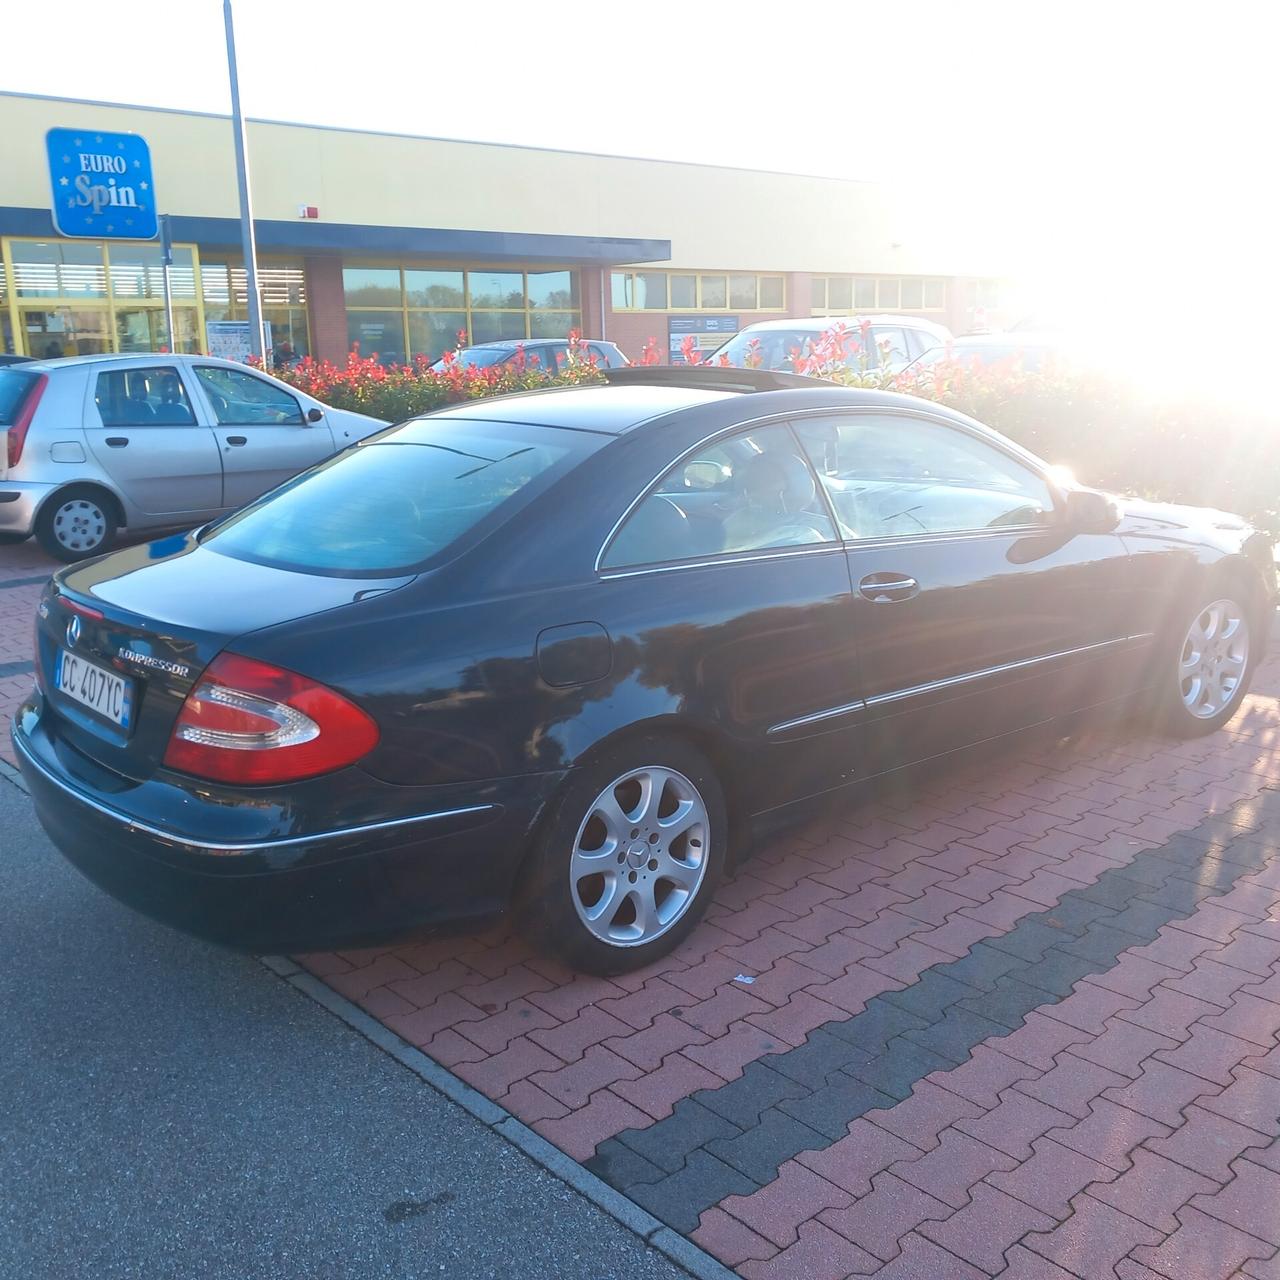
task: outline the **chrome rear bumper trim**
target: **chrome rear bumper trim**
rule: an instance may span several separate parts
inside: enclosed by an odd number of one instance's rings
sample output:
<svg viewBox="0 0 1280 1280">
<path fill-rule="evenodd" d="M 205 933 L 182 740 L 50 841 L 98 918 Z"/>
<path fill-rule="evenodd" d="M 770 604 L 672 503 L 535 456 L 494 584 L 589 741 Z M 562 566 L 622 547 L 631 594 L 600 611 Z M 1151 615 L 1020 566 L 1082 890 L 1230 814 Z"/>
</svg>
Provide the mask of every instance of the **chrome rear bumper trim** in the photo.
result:
<svg viewBox="0 0 1280 1280">
<path fill-rule="evenodd" d="M 136 819 L 127 814 L 93 799 L 54 774 L 38 760 L 24 743 L 20 734 L 14 732 L 12 739 L 26 761 L 50 783 L 82 804 L 132 830 L 196 852 L 220 854 L 239 854 L 273 850 L 368 834 L 454 817 L 493 811 L 499 806 L 486 804 L 449 809 L 410 817 L 331 830 L 303 836 L 285 837 L 236 843 L 203 842 Z"/>
</svg>

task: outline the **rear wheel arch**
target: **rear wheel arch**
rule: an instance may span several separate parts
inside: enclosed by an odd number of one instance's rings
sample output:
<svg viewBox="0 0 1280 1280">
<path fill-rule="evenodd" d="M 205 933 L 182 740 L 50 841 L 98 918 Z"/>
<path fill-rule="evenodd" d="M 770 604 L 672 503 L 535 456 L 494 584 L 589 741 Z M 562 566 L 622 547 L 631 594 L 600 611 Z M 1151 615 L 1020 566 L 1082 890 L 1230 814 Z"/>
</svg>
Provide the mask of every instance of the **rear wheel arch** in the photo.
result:
<svg viewBox="0 0 1280 1280">
<path fill-rule="evenodd" d="M 91 490 L 107 505 L 103 510 L 108 510 L 120 528 L 127 527 L 128 521 L 126 508 L 119 494 L 99 480 L 93 479 L 67 482 L 54 488 L 41 500 L 36 509 L 33 523 L 39 520 L 41 512 L 51 505 L 61 502 L 69 491 Z"/>
<path fill-rule="evenodd" d="M 739 864 L 746 849 L 749 830 L 749 811 L 739 783 L 739 771 L 736 753 L 727 737 L 712 726 L 673 715 L 663 715 L 626 725 L 598 738 L 579 754 L 553 794 L 544 802 L 529 829 L 529 837 L 513 877 L 513 897 L 520 897 L 534 863 L 534 853 L 559 803 L 570 778 L 578 770 L 632 742 L 649 737 L 675 738 L 699 751 L 712 766 L 723 793 L 729 820 L 728 866 L 731 871 Z"/>
<path fill-rule="evenodd" d="M 119 530 L 125 523 L 125 509 L 118 495 L 111 489 L 95 481 L 76 481 L 61 485 L 49 493 L 36 510 L 33 521 L 33 532 L 36 539 L 45 551 L 56 558 L 69 563 L 111 550 Z M 76 544 L 63 545 L 55 528 L 58 510 L 68 502 L 85 501 L 97 507 L 105 519 L 106 528 L 100 541 L 90 547 L 74 548 Z"/>
</svg>

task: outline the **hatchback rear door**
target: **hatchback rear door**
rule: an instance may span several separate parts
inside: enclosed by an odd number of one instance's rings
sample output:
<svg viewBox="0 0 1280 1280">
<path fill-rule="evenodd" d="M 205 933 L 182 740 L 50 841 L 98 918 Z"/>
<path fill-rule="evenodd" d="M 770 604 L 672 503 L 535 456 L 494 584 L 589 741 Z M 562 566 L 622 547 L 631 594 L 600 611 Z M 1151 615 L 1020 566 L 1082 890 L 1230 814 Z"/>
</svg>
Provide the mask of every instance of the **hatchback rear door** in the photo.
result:
<svg viewBox="0 0 1280 1280">
<path fill-rule="evenodd" d="M 181 364 L 158 359 L 155 363 L 133 361 L 91 370 L 84 415 L 86 441 L 94 458 L 129 504 L 149 516 L 197 519 L 222 507 L 222 472 L 218 444 L 207 422 L 198 415 Z"/>
<path fill-rule="evenodd" d="M 198 362 L 192 366 L 202 402 L 207 404 L 222 465 L 222 507 L 239 507 L 332 454 L 336 447 L 326 419 L 311 423 L 304 404 L 284 386 L 250 371 Z"/>
</svg>

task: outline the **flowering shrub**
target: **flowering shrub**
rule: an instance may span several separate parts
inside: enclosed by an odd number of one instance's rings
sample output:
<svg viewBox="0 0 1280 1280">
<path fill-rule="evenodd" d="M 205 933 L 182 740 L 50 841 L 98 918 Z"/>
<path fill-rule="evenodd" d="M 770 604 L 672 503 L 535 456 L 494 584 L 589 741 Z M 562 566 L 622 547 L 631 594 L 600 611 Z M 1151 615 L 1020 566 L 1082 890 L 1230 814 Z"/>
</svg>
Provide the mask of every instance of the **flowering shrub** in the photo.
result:
<svg viewBox="0 0 1280 1280">
<path fill-rule="evenodd" d="M 1228 404 L 1206 393 L 1198 397 L 1145 397 L 1120 378 L 1051 361 L 1036 370 L 1025 370 L 1017 358 L 986 365 L 947 359 L 894 375 L 871 361 L 867 324 L 852 328 L 836 321 L 817 341 L 791 354 L 794 371 L 854 386 L 896 391 L 948 405 L 1002 432 L 1049 462 L 1068 467 L 1082 483 L 1163 500 L 1216 507 L 1239 513 L 1280 537 L 1280 427 L 1273 415 Z M 574 333 L 564 370 L 543 368 L 532 355 L 484 369 L 461 365 L 450 352 L 437 372 L 422 357 L 410 365 L 382 366 L 375 357 L 352 352 L 345 367 L 308 358 L 276 375 L 325 403 L 395 421 L 460 401 L 544 387 L 598 382 L 602 376 Z M 636 362 L 642 365 L 665 364 L 664 349 L 651 337 Z M 681 353 L 692 366 L 706 363 L 689 334 Z M 753 368 L 761 362 L 749 353 L 744 363 Z"/>
<path fill-rule="evenodd" d="M 536 356 L 519 349 L 514 359 L 498 365 L 479 367 L 461 364 L 452 350 L 443 356 L 443 367 L 437 371 L 426 357 L 418 356 L 412 364 L 383 366 L 375 355 L 363 355 L 354 348 L 345 366 L 306 358 L 289 367 L 275 370 L 275 376 L 326 404 L 394 422 L 442 407 L 446 404 L 556 385 L 572 385 L 601 381 L 594 356 L 581 345 L 578 333 L 570 333 L 568 358 L 564 368 L 559 370 L 542 365 Z"/>
</svg>

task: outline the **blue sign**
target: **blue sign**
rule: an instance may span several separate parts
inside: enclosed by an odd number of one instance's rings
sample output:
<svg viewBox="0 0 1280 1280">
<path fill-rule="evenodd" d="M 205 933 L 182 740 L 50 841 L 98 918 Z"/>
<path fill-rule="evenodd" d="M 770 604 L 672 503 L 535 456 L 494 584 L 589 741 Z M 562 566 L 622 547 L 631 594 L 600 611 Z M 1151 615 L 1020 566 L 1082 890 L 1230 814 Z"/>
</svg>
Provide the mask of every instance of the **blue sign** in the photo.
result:
<svg viewBox="0 0 1280 1280">
<path fill-rule="evenodd" d="M 53 199 L 52 206 L 54 226 L 61 236 L 81 238 L 143 240 L 156 238 L 158 230 L 155 193 L 149 147 L 144 139 L 134 134 L 55 128 L 48 131 L 46 139 Z"/>
</svg>

